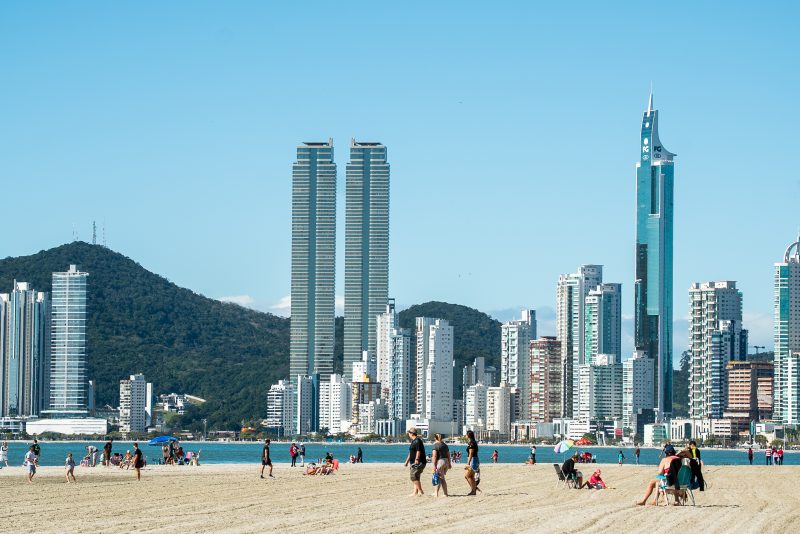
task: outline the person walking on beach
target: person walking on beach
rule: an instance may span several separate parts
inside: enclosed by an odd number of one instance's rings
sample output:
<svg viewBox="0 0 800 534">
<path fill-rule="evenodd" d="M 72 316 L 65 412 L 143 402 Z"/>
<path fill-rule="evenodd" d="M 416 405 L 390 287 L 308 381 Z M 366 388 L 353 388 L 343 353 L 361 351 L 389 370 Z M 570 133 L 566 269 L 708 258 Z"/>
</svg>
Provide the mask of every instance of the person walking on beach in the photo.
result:
<svg viewBox="0 0 800 534">
<path fill-rule="evenodd" d="M 134 449 L 133 456 L 133 462 L 136 473 L 137 482 L 141 480 L 141 476 L 140 470 L 144 467 L 144 461 L 141 450 L 138 446 L 138 442 L 134 442 L 133 445 Z"/>
<path fill-rule="evenodd" d="M 492 454 L 492 459 L 494 464 L 495 463 L 496 464 L 498 460 L 498 451 L 495 449 Z"/>
<path fill-rule="evenodd" d="M 784 453 L 782 445 L 778 450 L 777 452 L 778 456 L 778 461 L 779 465 L 783 465 L 783 455 Z"/>
<path fill-rule="evenodd" d="M 766 465 L 768 466 L 772 464 L 772 451 L 770 447 L 765 448 L 765 457 Z"/>
<path fill-rule="evenodd" d="M 480 462 L 478 456 L 478 446 L 473 430 L 468 430 L 465 436 L 468 442 L 467 449 L 468 458 L 467 459 L 467 465 L 465 469 L 465 477 L 470 487 L 470 491 L 467 495 L 473 496 L 477 494 L 478 489 L 478 485 L 480 481 Z"/>
<path fill-rule="evenodd" d="M 749 464 L 752 465 L 753 463 L 753 456 L 754 456 L 752 447 L 749 447 L 748 450 L 748 456 Z"/>
<path fill-rule="evenodd" d="M 113 444 L 113 438 L 109 438 L 109 439 L 105 444 L 103 450 L 103 462 L 106 467 L 111 467 L 111 459 Z"/>
<path fill-rule="evenodd" d="M 67 483 L 70 483 L 70 477 L 72 480 L 72 482 L 76 482 L 74 474 L 75 463 L 71 452 L 69 452 L 65 461 L 65 468 L 66 472 L 65 474 Z"/>
<path fill-rule="evenodd" d="M 6 464 L 5 465 L 5 467 L 8 467 L 8 444 L 5 440 L 0 447 L 0 463 Z M 3 467 L 1 466 L 0 466 L 1 469 Z"/>
<path fill-rule="evenodd" d="M 269 471 L 268 476 L 273 479 L 272 470 L 273 468 L 270 456 L 270 445 L 271 441 L 266 438 L 262 452 L 262 464 L 260 478 L 264 480 L 264 470 L 266 466 L 269 466 Z"/>
<path fill-rule="evenodd" d="M 168 463 L 173 464 L 171 465 L 176 465 L 176 453 L 175 442 L 171 440 L 170 440 L 168 444 L 168 452 L 169 456 Z"/>
<path fill-rule="evenodd" d="M 34 439 L 33 442 L 32 449 L 36 457 L 37 463 L 38 464 L 41 452 L 41 449 L 37 439 Z"/>
<path fill-rule="evenodd" d="M 38 460 L 38 458 L 34 451 L 35 445 L 31 445 L 28 452 L 26 454 L 25 459 L 23 465 L 27 467 L 27 474 L 28 482 L 31 483 L 34 476 L 36 472 L 36 468 Z"/>
<path fill-rule="evenodd" d="M 424 494 L 421 484 L 421 476 L 426 464 L 427 459 L 423 442 L 418 436 L 416 427 L 412 427 L 407 430 L 407 435 L 410 441 L 409 453 L 404 465 L 410 467 L 410 477 L 414 490 L 411 496 L 420 496 Z"/>
<path fill-rule="evenodd" d="M 305 460 L 306 448 L 304 443 L 301 443 L 298 451 L 301 464 L 301 466 L 304 466 Z"/>
<path fill-rule="evenodd" d="M 698 485 L 700 492 L 704 491 L 705 485 L 701 469 L 703 464 L 700 451 L 697 447 L 697 443 L 693 440 L 689 442 L 690 466 L 692 474 L 692 481 Z"/>
<path fill-rule="evenodd" d="M 637 445 L 634 452 L 635 458 L 635 465 L 639 465 L 640 449 Z"/>
<path fill-rule="evenodd" d="M 536 463 L 536 447 L 537 446 L 533 445 L 531 447 L 529 461 L 531 465 L 535 465 Z"/>
<path fill-rule="evenodd" d="M 358 463 L 363 463 L 363 452 L 360 446 L 359 446 L 357 450 L 356 461 Z"/>
<path fill-rule="evenodd" d="M 291 467 L 295 467 L 296 465 L 296 461 L 298 453 L 298 449 L 295 443 L 291 443 L 290 448 Z"/>
<path fill-rule="evenodd" d="M 435 442 L 433 446 L 432 457 L 432 462 L 434 469 L 434 474 L 433 481 L 436 488 L 435 496 L 438 497 L 440 488 L 446 498 L 448 494 L 446 479 L 446 475 L 451 466 L 451 460 L 449 448 L 443 440 L 443 436 L 438 433 L 435 436 Z"/>
<path fill-rule="evenodd" d="M 624 455 L 622 450 L 619 450 L 618 457 L 618 465 L 622 466 L 625 458 L 625 455 Z"/>
</svg>

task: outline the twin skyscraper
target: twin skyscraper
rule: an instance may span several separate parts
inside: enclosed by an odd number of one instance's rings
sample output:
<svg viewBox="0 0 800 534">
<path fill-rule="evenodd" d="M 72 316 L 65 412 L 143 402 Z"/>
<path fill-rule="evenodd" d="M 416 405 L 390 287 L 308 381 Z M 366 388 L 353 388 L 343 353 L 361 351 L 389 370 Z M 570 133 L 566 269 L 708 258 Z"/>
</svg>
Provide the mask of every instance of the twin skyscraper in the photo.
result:
<svg viewBox="0 0 800 534">
<path fill-rule="evenodd" d="M 333 139 L 326 142 L 306 142 L 297 147 L 297 160 L 293 166 L 292 209 L 291 323 L 290 330 L 290 375 L 293 382 L 300 376 L 326 380 L 334 371 L 334 350 L 336 234 L 336 195 L 337 169 L 334 159 Z M 350 161 L 346 167 L 345 232 L 344 377 L 349 382 L 353 363 L 362 360 L 363 351 L 376 354 L 376 317 L 385 312 L 388 299 L 390 166 L 387 161 L 386 147 L 380 143 L 353 141 L 350 146 Z M 313 407 L 317 399 L 309 399 Z"/>
</svg>

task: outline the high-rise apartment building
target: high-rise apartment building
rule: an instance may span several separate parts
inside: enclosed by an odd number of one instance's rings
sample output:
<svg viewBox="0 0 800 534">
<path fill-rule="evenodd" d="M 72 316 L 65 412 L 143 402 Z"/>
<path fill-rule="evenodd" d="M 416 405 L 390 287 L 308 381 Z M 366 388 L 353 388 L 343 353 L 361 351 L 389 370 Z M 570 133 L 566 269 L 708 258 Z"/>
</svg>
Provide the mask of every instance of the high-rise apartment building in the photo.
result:
<svg viewBox="0 0 800 534">
<path fill-rule="evenodd" d="M 648 357 L 644 351 L 635 351 L 632 357 L 623 362 L 623 390 L 622 394 L 623 410 L 623 428 L 632 433 L 636 432 L 634 419 L 640 410 L 651 410 L 655 407 L 654 369 L 655 363 L 653 359 Z"/>
<path fill-rule="evenodd" d="M 416 341 L 415 362 L 416 367 L 414 392 L 415 400 L 415 413 L 423 416 L 426 411 L 426 373 L 429 357 L 430 328 L 435 323 L 436 319 L 425 317 L 417 317 L 415 320 L 415 330 L 414 337 Z"/>
<path fill-rule="evenodd" d="M 486 431 L 495 431 L 504 436 L 508 436 L 510 433 L 511 420 L 513 415 L 513 409 L 512 392 L 515 388 L 501 382 L 500 386 L 492 387 L 487 388 L 486 413 Z"/>
<path fill-rule="evenodd" d="M 623 368 L 621 363 L 616 363 L 614 355 L 601 355 L 596 356 L 593 362 L 579 366 L 579 410 L 576 417 L 583 420 L 606 419 L 621 419 L 623 410 Z"/>
<path fill-rule="evenodd" d="M 577 400 L 578 393 L 577 374 L 578 366 L 585 363 L 585 344 L 586 340 L 585 327 L 585 302 L 589 291 L 602 283 L 602 265 L 582 265 L 576 273 L 560 275 L 557 287 L 557 314 L 556 321 L 557 339 L 561 342 L 562 360 L 562 369 L 560 390 L 562 394 L 561 406 L 562 410 L 561 417 L 572 417 L 577 410 Z"/>
<path fill-rule="evenodd" d="M 521 401 L 517 407 L 518 412 L 512 416 L 515 420 L 530 420 L 530 393 L 531 389 L 530 380 L 530 340 L 536 338 L 536 318 L 534 310 L 522 310 L 521 319 L 504 323 L 501 327 L 501 375 L 500 382 L 505 383 L 513 387 L 519 388 Z"/>
<path fill-rule="evenodd" d="M 9 294 L 0 294 L 0 416 L 37 416 L 47 407 L 49 400 L 48 382 L 50 350 L 50 303 L 48 294 L 33 290 L 28 283 L 15 281 L 13 291 Z"/>
<path fill-rule="evenodd" d="M 531 422 L 549 422 L 563 414 L 561 403 L 562 399 L 561 387 L 562 383 L 562 370 L 561 343 L 554 337 L 545 336 L 530 342 L 530 363 L 531 387 L 530 402 Z"/>
<path fill-rule="evenodd" d="M 773 388 L 774 366 L 772 362 L 758 361 L 732 361 L 727 364 L 728 382 L 728 396 L 725 417 L 735 417 L 758 421 L 768 420 L 772 417 L 773 403 Z"/>
<path fill-rule="evenodd" d="M 651 93 L 647 109 L 643 115 L 640 142 L 640 158 L 636 165 L 636 253 L 634 293 L 635 297 L 635 348 L 646 352 L 654 361 L 654 388 L 655 406 L 658 423 L 670 417 L 672 410 L 672 375 L 673 371 L 672 354 L 673 254 L 674 154 L 664 148 L 658 136 L 658 111 L 653 108 L 653 98 Z"/>
<path fill-rule="evenodd" d="M 360 360 L 363 351 L 376 352 L 376 317 L 385 312 L 388 298 L 389 246 L 389 184 L 390 168 L 385 145 L 373 142 L 360 142 L 352 139 L 350 151 L 350 161 L 346 167 L 345 262 L 344 360 L 344 370 L 349 371 L 352 363 Z"/>
<path fill-rule="evenodd" d="M 465 428 L 475 431 L 486 429 L 487 408 L 486 404 L 487 400 L 487 386 L 480 383 L 468 386 L 465 392 Z"/>
<path fill-rule="evenodd" d="M 690 300 L 689 339 L 691 352 L 689 398 L 689 414 L 691 418 L 722 418 L 727 398 L 727 365 L 729 361 L 746 359 L 747 349 L 747 331 L 741 329 L 742 317 L 742 295 L 733 281 L 693 283 L 689 291 Z"/>
<path fill-rule="evenodd" d="M 621 284 L 615 283 L 605 283 L 589 290 L 585 303 L 585 352 L 584 363 L 591 364 L 599 354 L 608 354 L 614 356 L 614 363 L 621 363 Z"/>
<path fill-rule="evenodd" d="M 385 311 L 378 316 L 376 322 L 376 368 L 377 380 L 382 384 L 382 398 L 388 398 L 389 392 L 390 356 L 392 348 L 392 333 L 398 329 L 398 316 L 395 310 L 395 304 L 394 299 L 389 299 L 388 303 L 385 307 Z"/>
<path fill-rule="evenodd" d="M 429 421 L 446 422 L 453 422 L 453 328 L 446 320 L 436 319 L 428 329 L 428 348 L 427 363 L 425 371 L 425 410 L 424 415 Z"/>
<path fill-rule="evenodd" d="M 782 262 L 775 264 L 774 287 L 774 409 L 773 417 L 777 420 L 790 424 L 800 424 L 800 377 L 796 371 L 800 368 L 800 235 L 798 240 L 787 247 Z"/>
<path fill-rule="evenodd" d="M 333 160 L 333 142 L 306 142 L 297 147 L 297 161 L 293 164 L 292 195 L 292 249 L 291 282 L 290 355 L 290 376 L 292 381 L 296 381 L 298 376 L 320 375 L 326 377 L 333 373 L 335 297 L 334 293 L 335 277 L 336 197 L 336 166 Z"/>
<path fill-rule="evenodd" d="M 119 409 L 120 431 L 126 433 L 130 432 L 137 433 L 142 433 L 146 432 L 147 424 L 147 407 L 152 404 L 152 400 L 148 401 L 148 392 L 152 393 L 152 386 L 146 382 L 144 375 L 141 374 L 131 375 L 129 379 L 120 380 L 120 402 Z"/>
<path fill-rule="evenodd" d="M 319 403 L 319 427 L 328 429 L 330 433 L 334 434 L 345 431 L 349 428 L 352 416 L 351 412 L 352 406 L 352 385 L 348 382 L 344 382 L 341 375 L 333 374 L 328 381 L 324 381 L 320 383 Z"/>
<path fill-rule="evenodd" d="M 293 408 L 294 416 L 293 433 L 296 435 L 307 435 L 319 429 L 319 406 L 320 378 L 318 374 L 305 376 L 299 374 L 293 381 L 295 393 L 294 404 Z"/>
<path fill-rule="evenodd" d="M 412 339 L 410 331 L 406 329 L 392 329 L 389 334 L 388 375 L 387 379 L 388 389 L 387 403 L 390 418 L 403 421 L 407 420 L 411 413 L 411 408 L 413 404 L 411 396 L 412 388 L 412 364 L 411 360 L 412 348 Z"/>
<path fill-rule="evenodd" d="M 279 380 L 278 384 L 272 384 L 267 394 L 267 428 L 281 436 L 292 433 L 292 429 L 294 422 L 295 389 L 291 381 L 287 380 Z"/>
<path fill-rule="evenodd" d="M 86 328 L 87 282 L 89 274 L 81 271 L 77 265 L 70 265 L 69 270 L 65 272 L 56 272 L 52 274 L 51 315 L 50 405 L 47 412 L 55 416 L 70 417 L 86 416 L 88 412 L 86 361 Z"/>
</svg>

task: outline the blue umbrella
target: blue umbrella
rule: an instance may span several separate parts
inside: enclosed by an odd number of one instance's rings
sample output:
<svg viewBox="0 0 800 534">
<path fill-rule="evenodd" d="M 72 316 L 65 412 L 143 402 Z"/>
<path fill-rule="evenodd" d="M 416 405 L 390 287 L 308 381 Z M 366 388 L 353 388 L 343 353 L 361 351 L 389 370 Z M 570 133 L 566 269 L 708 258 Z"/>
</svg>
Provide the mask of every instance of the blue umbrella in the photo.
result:
<svg viewBox="0 0 800 534">
<path fill-rule="evenodd" d="M 175 437 L 163 435 L 164 436 L 158 436 L 149 441 L 147 445 L 155 446 L 163 444 L 172 441 L 179 441 Z"/>
</svg>

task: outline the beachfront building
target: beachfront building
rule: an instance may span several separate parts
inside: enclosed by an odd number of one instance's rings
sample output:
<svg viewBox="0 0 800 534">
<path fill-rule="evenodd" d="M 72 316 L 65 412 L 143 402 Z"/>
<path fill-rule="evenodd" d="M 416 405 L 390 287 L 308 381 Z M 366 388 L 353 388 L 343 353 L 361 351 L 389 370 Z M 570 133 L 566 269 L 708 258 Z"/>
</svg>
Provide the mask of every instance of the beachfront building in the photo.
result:
<svg viewBox="0 0 800 534">
<path fill-rule="evenodd" d="M 474 431 L 486 429 L 487 411 L 487 386 L 479 383 L 468 387 L 465 393 L 465 429 L 470 429 Z"/>
<path fill-rule="evenodd" d="M 424 414 L 426 410 L 426 371 L 428 364 L 429 352 L 430 329 L 437 319 L 425 317 L 417 317 L 415 320 L 415 330 L 414 337 L 416 341 L 415 354 L 414 360 L 416 364 L 414 393 L 415 401 L 415 413 L 420 414 Z"/>
<path fill-rule="evenodd" d="M 651 92 L 647 109 L 643 114 L 640 139 L 640 156 L 636 166 L 636 248 L 634 293 L 635 299 L 634 314 L 635 326 L 634 340 L 636 349 L 643 351 L 654 361 L 654 394 L 656 418 L 660 422 L 668 419 L 672 412 L 672 376 L 673 372 L 672 353 L 673 254 L 674 154 L 668 151 L 660 141 L 658 133 L 658 111 L 653 108 L 653 96 Z"/>
<path fill-rule="evenodd" d="M 562 410 L 561 417 L 572 417 L 577 411 L 578 396 L 577 391 L 577 374 L 578 366 L 585 363 L 585 302 L 589 291 L 602 283 L 602 265 L 582 265 L 576 273 L 560 275 L 557 287 L 556 325 L 557 337 L 561 344 L 562 368 L 560 389 L 562 396 L 560 404 Z"/>
<path fill-rule="evenodd" d="M 49 409 L 44 411 L 52 417 L 79 417 L 88 415 L 86 360 L 86 310 L 88 273 L 80 271 L 78 265 L 70 265 L 67 272 L 53 272 L 52 277 L 51 310 L 51 332 L 50 392 Z"/>
<path fill-rule="evenodd" d="M 375 434 L 380 435 L 381 432 L 378 426 L 379 421 L 385 421 L 388 417 L 388 406 L 385 399 L 378 398 L 366 403 L 359 405 L 359 420 L 357 428 L 357 433 L 362 435 Z"/>
<path fill-rule="evenodd" d="M 385 308 L 385 312 L 377 316 L 375 329 L 376 345 L 375 351 L 376 357 L 376 378 L 382 385 L 382 398 L 389 398 L 390 381 L 389 379 L 390 371 L 390 357 L 392 349 L 392 342 L 391 335 L 399 328 L 398 319 L 398 315 L 395 311 L 395 300 L 390 298 Z"/>
<path fill-rule="evenodd" d="M 536 321 L 535 310 L 522 310 L 520 320 L 506 322 L 501 327 L 501 371 L 500 382 L 520 389 L 520 401 L 517 407 L 516 413 L 512 414 L 513 421 L 530 419 L 530 361 L 529 348 L 530 340 L 536 338 Z"/>
<path fill-rule="evenodd" d="M 293 409 L 295 418 L 293 430 L 293 434 L 298 435 L 307 435 L 316 431 L 319 427 L 318 397 L 320 389 L 320 376 L 317 374 L 308 376 L 298 375 L 295 379 L 294 384 L 295 390 L 294 405 Z"/>
<path fill-rule="evenodd" d="M 305 394 L 309 383 L 301 384 L 301 378 L 316 375 L 326 377 L 333 373 L 334 327 L 335 248 L 336 226 L 336 165 L 333 160 L 333 142 L 305 142 L 297 147 L 297 160 L 292 166 L 292 242 L 291 267 L 290 366 L 290 376 L 297 394 Z M 296 420 L 293 424 L 295 431 L 301 427 L 305 433 L 311 420 L 316 422 L 318 414 L 312 413 L 304 421 Z M 296 417 L 316 411 L 317 406 L 295 406 L 293 410 Z M 312 396 L 316 399 L 317 391 Z"/>
<path fill-rule="evenodd" d="M 499 440 L 507 440 L 510 434 L 511 420 L 513 414 L 512 397 L 512 391 L 514 388 L 502 382 L 500 386 L 487 388 L 486 401 L 486 430 L 492 432 L 497 432 L 500 436 Z"/>
<path fill-rule="evenodd" d="M 148 400 L 148 392 L 152 396 L 152 385 L 146 382 L 144 375 L 140 374 L 136 374 L 120 381 L 120 394 L 119 417 L 120 431 L 124 433 L 142 433 L 146 432 L 148 421 L 147 407 L 152 405 L 152 400 Z"/>
<path fill-rule="evenodd" d="M 622 419 L 622 391 L 623 387 L 622 364 L 615 362 L 616 355 L 596 355 L 593 363 L 579 365 L 579 404 L 578 419 L 584 420 Z"/>
<path fill-rule="evenodd" d="M 589 290 L 585 303 L 585 323 L 584 327 L 585 335 L 585 356 L 583 361 L 587 364 L 591 364 L 599 354 L 614 355 L 614 363 L 621 363 L 621 283 L 603 283 L 594 288 Z"/>
<path fill-rule="evenodd" d="M 266 426 L 268 431 L 276 433 L 279 437 L 284 435 L 292 433 L 294 400 L 294 386 L 290 380 L 279 380 L 277 384 L 272 384 L 267 394 L 267 409 Z"/>
<path fill-rule="evenodd" d="M 9 294 L 0 294 L 0 417 L 23 417 L 38 416 L 49 404 L 49 389 L 47 383 L 50 359 L 50 303 L 48 294 L 35 291 L 28 283 L 15 281 L 13 291 Z"/>
<path fill-rule="evenodd" d="M 411 360 L 412 348 L 412 340 L 410 331 L 406 329 L 393 329 L 389 331 L 388 346 L 388 371 L 387 380 L 388 388 L 384 388 L 382 383 L 382 389 L 388 393 L 386 397 L 389 409 L 389 418 L 404 421 L 408 418 L 411 412 L 412 400 L 411 396 L 412 390 L 412 364 Z"/>
<path fill-rule="evenodd" d="M 495 367 L 485 365 L 485 357 L 476 357 L 472 364 L 465 365 L 462 370 L 462 399 L 466 399 L 466 392 L 469 387 L 476 384 L 482 384 L 488 386 L 494 385 L 494 378 L 496 371 Z"/>
<path fill-rule="evenodd" d="M 352 393 L 352 384 L 344 381 L 342 376 L 338 374 L 332 374 L 329 381 L 320 382 L 319 405 L 319 429 L 327 429 L 329 433 L 334 434 L 347 431 L 351 425 Z"/>
<path fill-rule="evenodd" d="M 624 429 L 631 434 L 641 434 L 642 429 L 637 427 L 637 419 L 642 420 L 639 416 L 645 414 L 648 409 L 652 412 L 654 405 L 654 360 L 648 357 L 644 351 L 634 351 L 633 356 L 623 362 L 622 416 Z M 655 421 L 648 420 L 647 424 Z"/>
<path fill-rule="evenodd" d="M 531 408 L 530 415 L 532 422 L 548 422 L 561 416 L 562 410 L 561 404 L 562 400 L 561 388 L 562 382 L 562 373 L 561 342 L 554 337 L 545 336 L 530 342 L 530 366 L 531 382 L 530 404 Z"/>
<path fill-rule="evenodd" d="M 800 368 L 800 297 L 800 235 L 798 240 L 790 244 L 785 251 L 783 261 L 774 264 L 774 412 L 773 416 L 775 420 L 791 424 L 800 424 L 800 377 L 797 372 Z"/>
<path fill-rule="evenodd" d="M 747 353 L 747 331 L 741 328 L 742 318 L 742 295 L 733 281 L 722 281 L 718 282 L 693 283 L 689 291 L 690 302 L 689 335 L 691 357 L 689 383 L 689 417 L 693 419 L 709 418 L 713 419 L 722 418 L 727 399 L 727 363 L 734 360 L 745 360 Z"/>
<path fill-rule="evenodd" d="M 425 418 L 434 421 L 449 422 L 453 421 L 453 328 L 446 320 L 436 319 L 430 326 L 428 330 L 428 346 L 427 363 L 425 371 Z"/>
<path fill-rule="evenodd" d="M 348 371 L 352 368 L 352 363 L 360 360 L 363 350 L 376 354 L 376 322 L 378 315 L 385 312 L 388 300 L 389 244 L 389 199 L 390 167 L 387 161 L 386 146 L 376 142 L 361 142 L 351 139 L 350 160 L 346 168 L 345 260 L 344 345 L 344 369 Z"/>
<path fill-rule="evenodd" d="M 352 382 L 351 388 L 351 427 L 357 432 L 360 422 L 360 409 L 362 405 L 365 405 L 379 398 L 381 394 L 381 384 L 373 380 L 368 373 L 357 373 L 362 362 L 357 362 L 352 365 L 354 376 L 361 376 L 356 381 Z"/>
<path fill-rule="evenodd" d="M 727 364 L 727 370 L 728 396 L 724 418 L 743 418 L 747 420 L 764 421 L 772 418 L 773 404 L 773 391 L 774 363 L 765 361 L 732 361 Z"/>
</svg>

